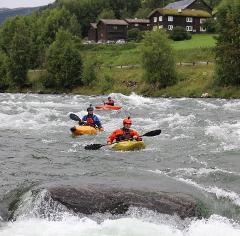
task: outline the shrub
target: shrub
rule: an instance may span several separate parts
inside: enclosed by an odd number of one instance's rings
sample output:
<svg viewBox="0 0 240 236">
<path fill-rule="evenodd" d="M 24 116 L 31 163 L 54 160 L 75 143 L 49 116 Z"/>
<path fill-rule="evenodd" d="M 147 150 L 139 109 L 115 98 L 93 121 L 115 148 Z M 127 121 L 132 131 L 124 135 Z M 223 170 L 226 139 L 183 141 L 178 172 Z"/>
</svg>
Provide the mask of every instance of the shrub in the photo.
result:
<svg viewBox="0 0 240 236">
<path fill-rule="evenodd" d="M 187 32 L 185 28 L 178 26 L 176 28 L 175 26 L 171 32 L 170 31 L 169 37 L 173 40 L 175 41 L 188 40 L 192 38 L 191 34 L 188 32 Z"/>
<path fill-rule="evenodd" d="M 166 34 L 164 30 L 155 30 L 157 31 L 152 31 L 145 33 L 144 38 L 141 42 L 140 46 L 141 58 L 142 63 L 144 71 L 144 80 L 157 88 L 164 88 L 170 85 L 172 85 L 176 82 L 176 78 L 175 63 L 171 46 Z"/>
<path fill-rule="evenodd" d="M 140 41 L 143 37 L 143 32 L 136 28 L 131 28 L 133 29 L 129 29 L 128 32 L 128 40 L 131 41 Z"/>
</svg>

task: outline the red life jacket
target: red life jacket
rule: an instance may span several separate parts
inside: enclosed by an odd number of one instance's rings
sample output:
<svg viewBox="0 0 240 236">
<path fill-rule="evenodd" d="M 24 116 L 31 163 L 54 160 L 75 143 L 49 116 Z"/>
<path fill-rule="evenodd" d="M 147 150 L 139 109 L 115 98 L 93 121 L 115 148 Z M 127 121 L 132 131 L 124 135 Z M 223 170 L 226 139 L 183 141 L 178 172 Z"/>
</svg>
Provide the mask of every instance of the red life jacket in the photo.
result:
<svg viewBox="0 0 240 236">
<path fill-rule="evenodd" d="M 128 140 L 132 138 L 133 138 L 132 131 L 131 129 L 126 129 L 122 128 L 121 131 L 123 132 L 116 137 L 116 141 L 119 141 Z"/>
</svg>

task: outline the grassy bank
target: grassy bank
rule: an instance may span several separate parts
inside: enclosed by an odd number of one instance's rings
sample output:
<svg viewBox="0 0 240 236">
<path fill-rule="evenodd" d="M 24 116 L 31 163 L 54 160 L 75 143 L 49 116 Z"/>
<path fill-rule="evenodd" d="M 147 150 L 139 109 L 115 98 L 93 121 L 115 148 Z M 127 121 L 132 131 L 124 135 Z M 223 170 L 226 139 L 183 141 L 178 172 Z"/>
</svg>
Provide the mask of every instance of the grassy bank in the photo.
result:
<svg viewBox="0 0 240 236">
<path fill-rule="evenodd" d="M 97 80 L 89 86 L 77 87 L 70 92 L 77 94 L 93 95 L 100 94 L 107 94 L 113 92 L 118 92 L 126 94 L 130 94 L 132 92 L 149 96 L 194 97 L 200 97 L 204 92 L 214 97 L 233 98 L 240 98 L 240 92 L 238 88 L 232 87 L 221 88 L 216 86 L 214 82 L 214 64 L 189 66 L 177 66 L 178 80 L 176 85 L 161 90 L 157 90 L 142 81 L 143 71 L 141 67 L 127 68 L 110 68 L 106 66 L 132 65 L 141 64 L 140 58 L 140 54 L 137 43 L 129 43 L 122 45 L 81 45 L 81 50 L 83 58 L 90 57 L 94 57 L 102 67 L 97 68 Z M 177 62 L 214 61 L 214 50 L 215 42 L 214 35 L 193 35 L 192 39 L 187 41 L 171 42 L 174 49 L 174 55 Z M 37 92 L 51 92 L 51 91 L 44 89 L 39 78 L 44 74 L 44 71 L 30 71 L 28 77 L 33 85 L 32 91 Z"/>
</svg>

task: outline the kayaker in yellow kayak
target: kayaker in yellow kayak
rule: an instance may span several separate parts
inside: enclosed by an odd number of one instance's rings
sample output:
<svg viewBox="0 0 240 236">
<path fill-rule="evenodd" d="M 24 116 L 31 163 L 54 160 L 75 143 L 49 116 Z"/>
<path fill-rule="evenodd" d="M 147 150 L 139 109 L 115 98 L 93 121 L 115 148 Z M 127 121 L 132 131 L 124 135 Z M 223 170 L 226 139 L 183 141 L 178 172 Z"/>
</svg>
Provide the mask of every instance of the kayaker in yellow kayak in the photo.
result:
<svg viewBox="0 0 240 236">
<path fill-rule="evenodd" d="M 140 141 L 142 140 L 138 132 L 130 128 L 132 124 L 132 121 L 129 116 L 128 118 L 123 119 L 123 128 L 115 130 L 107 139 L 107 144 L 111 145 L 115 139 L 118 142 L 134 139 L 135 140 Z"/>
<path fill-rule="evenodd" d="M 83 117 L 81 123 L 78 124 L 80 125 L 91 126 L 95 128 L 99 128 L 102 132 L 104 130 L 101 123 L 99 119 L 96 115 L 93 114 L 94 109 L 91 104 L 87 109 L 88 114 L 84 116 Z"/>
<path fill-rule="evenodd" d="M 108 97 L 108 101 L 104 102 L 104 105 L 107 105 L 114 106 L 114 99 L 113 101 L 111 97 Z"/>
</svg>

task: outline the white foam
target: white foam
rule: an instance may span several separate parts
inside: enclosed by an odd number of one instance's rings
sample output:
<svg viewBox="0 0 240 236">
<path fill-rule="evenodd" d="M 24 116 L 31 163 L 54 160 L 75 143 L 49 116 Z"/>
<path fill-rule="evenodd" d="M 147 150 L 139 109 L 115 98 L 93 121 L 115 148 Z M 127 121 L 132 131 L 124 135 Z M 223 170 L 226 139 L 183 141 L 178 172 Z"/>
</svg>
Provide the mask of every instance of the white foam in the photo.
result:
<svg viewBox="0 0 240 236">
<path fill-rule="evenodd" d="M 10 222 L 2 228 L 0 228 L 0 236 L 7 236 L 56 236 L 54 235 L 63 236 L 139 236 L 156 236 L 160 235 L 167 236 L 203 236 L 207 235 L 220 236 L 240 236 L 240 227 L 237 223 L 233 222 L 226 218 L 214 215 L 208 219 L 198 220 L 194 220 L 190 222 L 189 226 L 183 229 L 179 229 L 172 225 L 168 225 L 160 223 L 153 223 L 145 221 L 141 219 L 129 218 L 124 218 L 113 220 L 108 219 L 99 224 L 92 220 L 87 218 L 69 217 L 60 221 L 49 221 L 42 219 L 31 219 L 20 221 Z"/>
<path fill-rule="evenodd" d="M 217 139 L 221 141 L 221 145 L 224 151 L 225 150 L 232 150 L 237 149 L 237 151 L 240 147 L 239 145 L 240 141 L 240 122 L 238 121 L 234 122 L 236 123 L 229 123 L 225 122 L 220 124 L 221 125 L 212 125 L 207 127 L 205 133 L 207 135 L 212 136 Z"/>
</svg>

